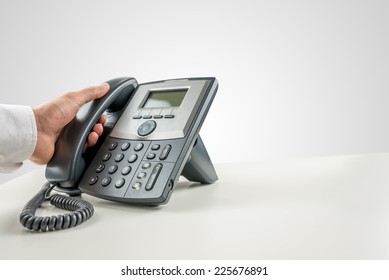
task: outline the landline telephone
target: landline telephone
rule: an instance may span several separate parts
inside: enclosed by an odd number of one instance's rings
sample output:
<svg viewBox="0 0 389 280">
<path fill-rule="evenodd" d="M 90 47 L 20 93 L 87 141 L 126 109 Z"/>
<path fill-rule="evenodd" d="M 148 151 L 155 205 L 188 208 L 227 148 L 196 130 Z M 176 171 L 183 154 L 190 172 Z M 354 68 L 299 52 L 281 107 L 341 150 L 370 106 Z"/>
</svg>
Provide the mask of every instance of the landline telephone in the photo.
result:
<svg viewBox="0 0 389 280">
<path fill-rule="evenodd" d="M 201 128 L 218 88 L 218 81 L 214 78 L 189 78 L 159 81 L 140 84 L 133 78 L 118 78 L 107 81 L 111 88 L 106 95 L 81 107 L 75 118 L 64 128 L 58 139 L 54 156 L 47 165 L 45 174 L 48 181 L 42 188 L 26 205 L 20 215 L 20 223 L 30 230 L 44 232 L 64 229 L 76 226 L 93 216 L 93 206 L 88 202 L 80 199 L 79 194 L 84 193 L 104 199 L 121 202 L 145 205 L 158 205 L 167 203 L 174 187 L 181 175 L 192 181 L 204 183 L 211 183 L 219 179 L 199 134 Z M 83 154 L 82 150 L 89 133 L 102 114 L 107 116 L 103 134 L 96 145 Z M 62 215 L 47 217 L 35 216 L 36 211 L 45 200 L 49 200 L 52 205 L 72 212 Z M 50 194 L 53 189 L 69 195 Z"/>
</svg>

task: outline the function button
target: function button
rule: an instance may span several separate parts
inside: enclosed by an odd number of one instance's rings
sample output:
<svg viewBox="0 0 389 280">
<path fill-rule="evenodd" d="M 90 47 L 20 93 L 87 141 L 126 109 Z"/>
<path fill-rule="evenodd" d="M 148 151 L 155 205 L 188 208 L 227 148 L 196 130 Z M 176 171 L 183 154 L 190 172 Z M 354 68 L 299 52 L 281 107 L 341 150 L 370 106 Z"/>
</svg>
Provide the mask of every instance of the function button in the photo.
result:
<svg viewBox="0 0 389 280">
<path fill-rule="evenodd" d="M 136 182 L 132 187 L 133 189 L 138 190 L 141 188 L 142 184 L 140 182 Z"/>
<path fill-rule="evenodd" d="M 170 119 L 175 117 L 175 115 L 166 115 L 163 117 Z"/>
<path fill-rule="evenodd" d="M 156 122 L 153 120 L 149 120 L 147 121 L 142 123 L 139 127 L 137 131 L 138 135 L 142 136 L 146 136 L 150 134 L 155 130 L 156 126 Z"/>
<path fill-rule="evenodd" d="M 145 115 L 144 114 L 143 119 L 150 119 L 153 117 L 150 115 Z"/>
<path fill-rule="evenodd" d="M 153 118 L 155 119 L 159 119 L 163 118 L 163 115 L 154 115 Z"/>
<path fill-rule="evenodd" d="M 139 144 L 138 142 L 134 148 L 135 151 L 139 151 L 143 149 L 144 145 L 144 144 L 140 142 Z"/>
<path fill-rule="evenodd" d="M 121 178 L 119 179 L 115 182 L 115 186 L 116 188 L 120 188 L 123 187 L 124 183 L 125 185 L 125 179 Z"/>
<path fill-rule="evenodd" d="M 116 172 L 118 168 L 118 166 L 117 165 L 113 165 L 109 167 L 108 172 L 110 174 L 112 174 Z"/>
<path fill-rule="evenodd" d="M 135 115 L 134 114 L 133 119 L 140 119 L 143 117 L 140 115 Z"/>
<path fill-rule="evenodd" d="M 107 186 L 110 184 L 111 180 L 111 178 L 109 177 L 105 177 L 102 181 L 102 186 L 106 187 Z"/>
<path fill-rule="evenodd" d="M 128 175 L 131 171 L 131 167 L 130 166 L 126 166 L 122 169 L 121 174 L 124 175 Z"/>
<path fill-rule="evenodd" d="M 147 162 L 143 164 L 142 167 L 143 169 L 147 169 L 151 167 L 151 163 Z"/>
<path fill-rule="evenodd" d="M 142 179 L 146 177 L 147 173 L 143 172 L 142 172 L 138 174 L 137 177 L 138 179 Z"/>
<path fill-rule="evenodd" d="M 147 159 L 151 160 L 155 158 L 156 156 L 156 154 L 152 153 L 151 153 L 147 155 Z"/>
<path fill-rule="evenodd" d="M 172 146 L 168 144 L 169 145 L 166 145 L 163 149 L 159 158 L 161 159 L 159 160 L 165 160 L 168 156 L 171 150 Z"/>
<path fill-rule="evenodd" d="M 98 173 L 102 172 L 104 170 L 105 166 L 104 164 L 99 164 L 96 169 L 95 171 Z"/>
<path fill-rule="evenodd" d="M 114 142 L 110 144 L 108 148 L 110 149 L 108 150 L 113 150 L 117 147 L 118 143 L 116 142 Z"/>
<path fill-rule="evenodd" d="M 155 144 L 150 148 L 153 150 L 157 150 L 161 147 L 160 146 L 159 144 Z"/>
<path fill-rule="evenodd" d="M 108 153 L 104 154 L 104 155 L 102 159 L 104 161 L 108 161 L 111 157 L 111 153 Z"/>
<path fill-rule="evenodd" d="M 124 154 L 123 153 L 119 153 L 121 154 L 117 154 L 115 157 L 115 161 L 117 162 L 119 162 L 124 158 Z"/>
<path fill-rule="evenodd" d="M 88 182 L 90 184 L 88 185 L 92 185 L 96 184 L 97 180 L 98 182 L 98 177 L 96 176 L 94 176 L 90 178 Z"/>
<path fill-rule="evenodd" d="M 128 159 L 129 164 L 130 163 L 134 163 L 137 159 L 139 157 L 135 154 L 131 155 L 130 156 Z"/>
<path fill-rule="evenodd" d="M 130 146 L 130 142 L 126 142 L 121 145 L 121 149 L 122 151 L 126 151 Z"/>
<path fill-rule="evenodd" d="M 155 165 L 154 169 L 153 169 L 149 179 L 146 184 L 145 189 L 148 191 L 152 190 L 159 175 L 162 169 L 162 164 L 159 163 Z"/>
</svg>

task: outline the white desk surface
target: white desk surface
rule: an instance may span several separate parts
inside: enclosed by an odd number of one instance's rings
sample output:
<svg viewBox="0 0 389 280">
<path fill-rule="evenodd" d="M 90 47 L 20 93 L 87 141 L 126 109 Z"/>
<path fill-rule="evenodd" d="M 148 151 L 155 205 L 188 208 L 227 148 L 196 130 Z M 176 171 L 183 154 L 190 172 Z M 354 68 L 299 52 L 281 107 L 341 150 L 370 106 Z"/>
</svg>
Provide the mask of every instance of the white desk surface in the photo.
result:
<svg viewBox="0 0 389 280">
<path fill-rule="evenodd" d="M 86 195 L 82 196 L 95 206 L 95 214 L 90 220 L 75 228 L 56 232 L 42 233 L 29 232 L 20 225 L 18 219 L 22 207 L 32 197 L 45 181 L 44 169 L 32 172 L 0 186 L 0 259 L 219 259 L 389 259 L 389 154 L 372 154 L 368 155 L 342 156 L 245 163 L 228 163 L 215 165 L 221 180 L 211 185 L 199 185 L 183 182 L 177 185 L 168 204 L 157 207 L 139 207 L 107 201 Z M 50 205 L 37 213 L 51 215 L 55 212 Z"/>
</svg>

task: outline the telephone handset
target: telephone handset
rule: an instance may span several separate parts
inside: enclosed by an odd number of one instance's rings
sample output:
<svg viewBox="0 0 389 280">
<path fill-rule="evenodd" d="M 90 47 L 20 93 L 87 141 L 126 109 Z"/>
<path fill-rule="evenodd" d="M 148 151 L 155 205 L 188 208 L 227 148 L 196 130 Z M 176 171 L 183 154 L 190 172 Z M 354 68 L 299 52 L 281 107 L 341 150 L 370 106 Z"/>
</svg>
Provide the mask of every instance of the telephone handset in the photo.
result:
<svg viewBox="0 0 389 280">
<path fill-rule="evenodd" d="M 82 154 L 83 147 L 86 142 L 89 133 L 97 122 L 100 116 L 107 110 L 109 114 L 115 111 L 120 111 L 131 97 L 134 89 L 137 85 L 136 79 L 131 78 L 120 78 L 108 81 L 110 86 L 110 91 L 100 99 L 91 102 L 81 107 L 75 119 L 64 128 L 59 137 L 56 144 L 55 154 L 47 165 L 46 172 L 46 177 L 49 182 L 60 184 L 57 188 L 64 192 L 69 193 L 76 194 L 80 192 L 77 186 L 78 182 L 84 171 L 87 159 Z"/>
<path fill-rule="evenodd" d="M 25 227 L 35 231 L 49 231 L 62 229 L 74 226 L 90 218 L 93 214 L 93 207 L 87 202 L 73 197 L 83 192 L 107 200 L 146 205 L 159 205 L 168 202 L 174 186 L 181 175 L 192 181 L 211 183 L 218 179 L 214 168 L 199 134 L 200 129 L 217 91 L 218 85 L 216 78 L 192 78 L 160 81 L 140 84 L 133 78 L 119 78 L 108 81 L 111 90 L 103 97 L 87 104 L 82 107 L 74 120 L 63 129 L 56 144 L 56 153 L 46 167 L 46 177 L 48 181 L 41 190 L 23 209 L 20 220 Z M 104 112 L 107 117 L 103 134 L 96 145 L 83 155 L 82 151 L 90 130 Z M 55 206 L 75 212 L 59 217 L 35 217 L 35 211 L 43 201 L 50 198 Z M 70 197 L 49 196 L 51 189 L 69 194 Z"/>
</svg>

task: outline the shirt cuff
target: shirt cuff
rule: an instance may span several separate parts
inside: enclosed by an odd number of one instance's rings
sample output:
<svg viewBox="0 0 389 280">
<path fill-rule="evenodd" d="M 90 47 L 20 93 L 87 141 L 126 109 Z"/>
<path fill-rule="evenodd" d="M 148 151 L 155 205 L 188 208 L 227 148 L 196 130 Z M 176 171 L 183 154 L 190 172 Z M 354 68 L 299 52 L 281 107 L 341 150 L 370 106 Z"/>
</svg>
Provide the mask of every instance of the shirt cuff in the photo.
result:
<svg viewBox="0 0 389 280">
<path fill-rule="evenodd" d="M 21 166 L 23 161 L 31 157 L 35 149 L 37 141 L 37 129 L 35 117 L 32 108 L 27 106 L 11 105 L 0 105 L 0 109 L 2 120 L 0 120 L 2 135 L 0 141 L 1 145 L 0 150 L 0 167 L 2 171 L 11 171 Z"/>
</svg>

